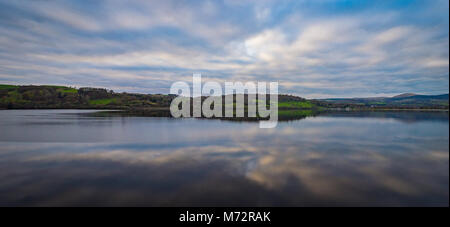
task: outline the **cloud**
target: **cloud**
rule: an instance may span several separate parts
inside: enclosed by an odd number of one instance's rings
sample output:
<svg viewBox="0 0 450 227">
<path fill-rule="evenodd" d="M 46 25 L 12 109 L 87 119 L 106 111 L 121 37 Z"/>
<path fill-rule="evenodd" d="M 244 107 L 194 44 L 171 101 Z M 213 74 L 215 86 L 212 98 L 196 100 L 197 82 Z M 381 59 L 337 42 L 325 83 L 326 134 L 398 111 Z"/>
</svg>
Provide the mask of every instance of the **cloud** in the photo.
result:
<svg viewBox="0 0 450 227">
<path fill-rule="evenodd" d="M 0 34 L 0 83 L 29 84 L 45 83 L 116 88 L 120 91 L 169 93 L 170 83 L 180 80 L 189 80 L 189 74 L 200 72 L 207 78 L 217 81 L 235 80 L 280 81 L 280 92 L 296 94 L 311 98 L 320 97 L 340 97 L 371 96 L 412 92 L 427 94 L 448 93 L 448 3 L 412 1 L 406 5 L 391 3 L 372 5 L 375 3 L 360 4 L 354 1 L 352 8 L 334 1 L 306 4 L 301 1 L 186 1 L 109 1 L 103 2 L 81 1 L 36 1 L 30 2 L 0 0 L 1 9 Z"/>
</svg>

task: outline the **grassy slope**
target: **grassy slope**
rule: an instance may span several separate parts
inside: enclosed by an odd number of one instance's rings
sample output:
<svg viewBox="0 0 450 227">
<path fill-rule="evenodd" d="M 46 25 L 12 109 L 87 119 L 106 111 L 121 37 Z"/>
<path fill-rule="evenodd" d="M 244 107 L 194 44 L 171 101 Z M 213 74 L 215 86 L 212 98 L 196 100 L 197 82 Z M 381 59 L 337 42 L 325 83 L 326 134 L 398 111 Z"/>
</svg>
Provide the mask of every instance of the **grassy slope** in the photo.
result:
<svg viewBox="0 0 450 227">
<path fill-rule="evenodd" d="M 100 99 L 88 100 L 89 104 L 94 105 L 106 105 L 111 104 L 115 102 L 116 102 L 116 98 L 109 98 L 105 99 Z"/>
<path fill-rule="evenodd" d="M 285 102 L 279 102 L 278 105 L 279 108 L 295 108 L 306 109 L 310 109 L 314 107 L 314 105 L 308 101 L 289 101 Z"/>
<path fill-rule="evenodd" d="M 13 85 L 0 84 L 0 89 L 7 89 L 16 88 L 19 86 Z"/>
<path fill-rule="evenodd" d="M 78 93 L 78 90 L 73 88 L 69 88 L 63 87 L 65 88 L 58 88 L 57 91 L 62 93 L 64 94 L 71 93 L 75 94 L 73 93 Z"/>
</svg>

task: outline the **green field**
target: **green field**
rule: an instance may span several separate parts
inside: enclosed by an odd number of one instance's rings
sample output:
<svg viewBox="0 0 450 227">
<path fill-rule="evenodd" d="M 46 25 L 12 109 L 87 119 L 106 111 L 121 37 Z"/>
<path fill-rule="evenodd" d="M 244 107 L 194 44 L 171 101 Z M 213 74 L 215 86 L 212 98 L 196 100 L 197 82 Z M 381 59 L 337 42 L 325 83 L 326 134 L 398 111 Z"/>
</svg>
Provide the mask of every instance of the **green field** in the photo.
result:
<svg viewBox="0 0 450 227">
<path fill-rule="evenodd" d="M 67 93 L 77 93 L 78 91 L 78 90 L 74 88 L 70 88 L 65 87 L 61 88 L 58 88 L 57 91 L 64 94 Z"/>
<path fill-rule="evenodd" d="M 7 89 L 16 88 L 19 86 L 14 85 L 10 85 L 0 84 L 0 89 Z"/>
<path fill-rule="evenodd" d="M 279 108 L 294 108 L 311 109 L 313 107 L 313 106 L 314 105 L 307 101 L 291 101 L 287 102 L 279 102 L 278 105 Z"/>
<path fill-rule="evenodd" d="M 107 105 L 115 102 L 117 100 L 114 98 L 110 98 L 108 99 L 103 99 L 89 100 L 89 104 L 94 105 Z"/>
<path fill-rule="evenodd" d="M 370 102 L 367 104 L 372 105 L 386 105 L 386 102 Z"/>
</svg>

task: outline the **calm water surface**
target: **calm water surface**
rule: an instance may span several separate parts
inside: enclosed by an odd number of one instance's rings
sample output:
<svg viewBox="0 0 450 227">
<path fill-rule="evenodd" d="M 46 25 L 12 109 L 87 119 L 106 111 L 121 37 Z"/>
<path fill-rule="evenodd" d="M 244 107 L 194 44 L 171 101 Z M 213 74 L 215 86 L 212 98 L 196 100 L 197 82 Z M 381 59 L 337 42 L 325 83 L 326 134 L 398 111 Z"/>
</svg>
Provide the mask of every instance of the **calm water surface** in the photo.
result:
<svg viewBox="0 0 450 227">
<path fill-rule="evenodd" d="M 280 122 L 276 129 L 259 129 L 258 124 L 253 122 L 233 122 L 217 120 L 134 117 L 95 117 L 89 114 L 90 110 L 1 110 L 0 115 L 0 206 L 15 205 L 40 206 L 201 206 L 449 206 L 449 128 L 448 113 L 387 112 L 379 113 L 343 113 L 327 114 L 295 121 Z"/>
</svg>

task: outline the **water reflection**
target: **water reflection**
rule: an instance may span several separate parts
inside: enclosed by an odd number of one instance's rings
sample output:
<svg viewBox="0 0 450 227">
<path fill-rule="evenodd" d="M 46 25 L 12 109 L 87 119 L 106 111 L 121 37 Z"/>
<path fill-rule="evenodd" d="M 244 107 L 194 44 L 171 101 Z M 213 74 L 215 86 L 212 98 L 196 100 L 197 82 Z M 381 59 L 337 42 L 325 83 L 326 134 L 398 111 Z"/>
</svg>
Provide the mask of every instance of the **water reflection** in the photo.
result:
<svg viewBox="0 0 450 227">
<path fill-rule="evenodd" d="M 396 206 L 411 205 L 448 206 L 449 172 L 449 129 L 448 120 L 425 120 L 407 124 L 394 118 L 320 116 L 299 121 L 280 123 L 276 129 L 260 130 L 257 124 L 210 120 L 120 117 L 106 118 L 91 117 L 63 111 L 20 111 L 6 113 L 0 110 L 1 121 L 0 144 L 0 205 L 44 205 L 147 206 L 335 206 Z"/>
</svg>

